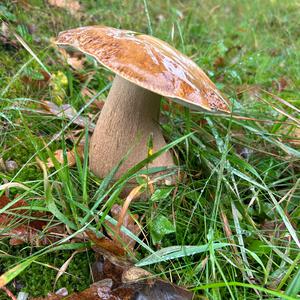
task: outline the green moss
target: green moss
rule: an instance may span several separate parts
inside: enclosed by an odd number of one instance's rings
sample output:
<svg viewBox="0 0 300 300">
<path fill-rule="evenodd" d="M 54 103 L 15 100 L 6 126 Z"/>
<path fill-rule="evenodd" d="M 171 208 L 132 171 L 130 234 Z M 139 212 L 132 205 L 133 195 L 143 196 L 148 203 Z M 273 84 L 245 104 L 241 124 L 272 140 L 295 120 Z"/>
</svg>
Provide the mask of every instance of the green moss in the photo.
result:
<svg viewBox="0 0 300 300">
<path fill-rule="evenodd" d="M 12 282 L 8 287 L 14 293 L 21 291 L 27 292 L 31 297 L 45 296 L 50 292 L 63 287 L 67 288 L 68 292 L 77 291 L 81 291 L 87 288 L 92 282 L 90 273 L 89 264 L 93 262 L 94 258 L 94 255 L 92 251 L 85 252 L 76 254 L 66 270 L 70 275 L 66 274 L 62 275 L 54 286 L 57 271 L 50 267 L 60 268 L 71 255 L 72 251 L 58 251 L 50 254 L 46 254 L 39 258 L 38 263 L 33 263 Z M 9 254 L 17 257 L 0 257 L 1 273 L 11 268 L 13 264 L 17 263 L 21 258 L 25 258 L 34 253 L 37 250 L 23 245 L 21 246 L 9 247 Z M 0 250 L 7 251 L 9 246 L 1 244 L 0 246 Z M 3 300 L 7 298 L 3 298 L 0 293 L 0 299 Z M 52 267 L 43 266 L 42 264 L 48 265 Z"/>
</svg>

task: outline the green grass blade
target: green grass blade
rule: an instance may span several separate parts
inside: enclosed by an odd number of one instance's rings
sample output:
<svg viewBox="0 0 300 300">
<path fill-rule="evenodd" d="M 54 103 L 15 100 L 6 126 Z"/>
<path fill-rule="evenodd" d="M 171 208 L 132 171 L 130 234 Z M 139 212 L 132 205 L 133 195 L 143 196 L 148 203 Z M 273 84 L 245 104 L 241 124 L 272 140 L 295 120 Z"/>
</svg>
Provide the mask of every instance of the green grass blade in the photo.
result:
<svg viewBox="0 0 300 300">
<path fill-rule="evenodd" d="M 223 287 L 233 286 L 240 287 L 257 290 L 265 293 L 282 299 L 291 300 L 296 300 L 297 298 L 282 294 L 282 293 L 268 289 L 262 287 L 257 285 L 244 283 L 240 282 L 228 282 L 226 283 L 220 282 L 218 283 L 213 283 L 200 286 L 193 289 L 195 291 L 203 290 L 212 289 Z"/>
<path fill-rule="evenodd" d="M 299 295 L 300 291 L 300 268 L 298 271 L 292 279 L 285 292 L 285 294 L 289 296 L 296 297 Z"/>
</svg>

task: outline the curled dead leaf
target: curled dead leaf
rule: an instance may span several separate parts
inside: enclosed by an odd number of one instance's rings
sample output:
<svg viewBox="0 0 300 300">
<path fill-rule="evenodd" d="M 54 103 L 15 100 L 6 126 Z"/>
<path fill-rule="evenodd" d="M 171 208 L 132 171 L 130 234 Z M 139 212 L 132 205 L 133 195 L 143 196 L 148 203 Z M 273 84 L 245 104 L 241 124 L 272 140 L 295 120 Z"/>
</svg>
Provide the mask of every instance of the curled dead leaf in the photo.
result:
<svg viewBox="0 0 300 300">
<path fill-rule="evenodd" d="M 131 251 L 133 251 L 136 242 L 130 237 L 125 233 L 121 231 L 118 225 L 114 225 L 107 221 L 105 223 L 111 230 L 110 232 L 108 229 L 108 234 L 114 241 L 119 247 L 124 247 Z M 122 218 L 123 223 L 122 221 L 121 225 L 122 225 L 131 231 L 134 235 L 139 235 L 141 231 L 139 226 L 137 225 L 135 220 L 139 219 L 138 218 L 138 215 L 131 215 L 129 210 L 126 210 L 125 214 Z M 113 218 L 118 220 L 121 216 L 122 211 L 122 207 L 120 205 L 114 204 L 111 210 L 111 213 Z"/>
<path fill-rule="evenodd" d="M 76 156 L 75 149 L 73 149 L 71 150 L 66 152 L 67 163 L 70 168 L 76 164 Z M 54 151 L 54 156 L 59 163 L 62 164 L 64 163 L 64 153 L 62 149 L 61 149 Z M 78 145 L 77 148 L 77 152 L 79 156 L 80 159 L 83 158 L 84 150 L 83 152 L 83 147 L 82 145 Z M 50 156 L 47 161 L 46 165 L 48 168 L 52 168 L 55 166 L 53 161 L 52 160 Z"/>
</svg>

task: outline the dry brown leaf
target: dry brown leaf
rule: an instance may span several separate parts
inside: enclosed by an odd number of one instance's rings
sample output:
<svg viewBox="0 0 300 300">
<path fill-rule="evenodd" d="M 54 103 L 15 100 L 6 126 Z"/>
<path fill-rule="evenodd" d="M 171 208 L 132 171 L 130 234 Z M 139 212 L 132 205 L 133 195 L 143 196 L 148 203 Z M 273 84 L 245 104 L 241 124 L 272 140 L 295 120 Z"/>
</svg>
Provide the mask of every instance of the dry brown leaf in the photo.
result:
<svg viewBox="0 0 300 300">
<path fill-rule="evenodd" d="M 83 132 L 83 129 L 79 129 L 77 130 L 70 130 L 66 132 L 65 131 L 65 135 L 63 135 L 59 132 L 54 134 L 52 137 L 52 139 L 57 141 L 62 139 L 71 141 L 73 144 L 78 142 L 78 140 L 81 145 L 84 145 L 85 143 L 85 139 L 84 135 L 81 139 L 80 136 Z M 80 141 L 79 141 L 79 137 L 80 138 Z"/>
<path fill-rule="evenodd" d="M 21 78 L 22 82 L 29 86 L 34 88 L 35 89 L 43 89 L 47 87 L 49 85 L 50 81 L 50 75 L 46 72 L 44 70 L 40 69 L 38 72 L 44 78 L 39 79 L 35 79 L 29 76 L 25 75 L 24 74 Z"/>
<path fill-rule="evenodd" d="M 57 234 L 61 234 L 65 231 L 65 227 L 62 225 L 48 228 L 47 232 L 42 232 L 43 228 L 47 223 L 44 221 L 36 220 L 32 220 L 23 224 L 18 225 L 14 227 L 14 226 L 17 221 L 14 216 L 7 213 L 2 213 L 0 216 L 0 228 L 1 232 L 0 237 L 10 237 L 10 242 L 9 240 L 10 245 L 19 245 L 25 243 L 29 243 L 36 246 L 52 244 L 50 243 L 57 239 Z M 21 209 L 13 211 L 22 217 L 22 215 L 27 216 L 33 216 L 37 218 L 45 216 L 45 215 L 38 212 L 32 213 L 24 209 Z M 7 212 L 12 209 L 21 208 L 29 205 L 27 202 L 21 199 L 10 207 Z M 6 196 L 0 196 L 0 208 L 4 207 L 12 201 Z"/>
<path fill-rule="evenodd" d="M 219 57 L 216 58 L 213 64 L 214 68 L 216 69 L 221 68 L 225 66 L 225 61 L 224 57 L 219 56 Z"/>
<path fill-rule="evenodd" d="M 115 263 L 106 258 L 96 261 L 92 266 L 93 278 L 97 280 L 89 288 L 82 292 L 69 295 L 67 299 L 78 300 L 76 299 L 93 300 L 105 300 L 103 299 L 116 300 L 145 299 L 158 299 L 162 300 L 173 299 L 191 300 L 193 297 L 193 293 L 181 287 L 175 285 L 167 281 L 155 278 L 152 274 L 140 268 L 135 267 L 131 265 L 123 265 L 119 262 Z M 51 294 L 45 298 L 35 298 L 32 300 L 51 300 L 66 299 L 65 297 L 55 294 Z"/>
<path fill-rule="evenodd" d="M 87 87 L 86 87 L 81 90 L 81 94 L 83 98 L 87 98 L 89 99 L 95 96 L 96 95 L 96 91 L 92 90 Z"/>
<path fill-rule="evenodd" d="M 54 103 L 49 101 L 43 100 L 41 100 L 41 104 L 44 109 L 48 112 L 56 116 L 63 117 L 64 117 L 70 120 L 74 118 L 77 114 L 76 110 L 70 105 L 68 104 L 64 104 L 60 106 L 58 106 Z M 95 126 L 93 123 L 92 124 L 88 118 L 82 116 L 78 116 L 77 118 L 73 120 L 73 123 L 81 127 L 85 128 L 86 125 L 88 125 L 88 130 L 93 133 Z"/>
<path fill-rule="evenodd" d="M 106 225 L 112 230 L 107 232 L 109 233 L 108 234 L 114 241 L 119 247 L 124 247 L 131 251 L 133 251 L 136 241 L 134 240 L 125 233 L 119 230 L 119 229 L 118 225 L 114 225 L 107 221 L 106 220 Z M 141 231 L 139 226 L 136 224 L 135 219 L 138 219 L 138 215 L 134 215 L 132 216 L 129 211 L 130 210 L 127 210 L 124 216 L 123 218 L 122 216 L 123 221 L 122 225 L 131 231 L 134 235 L 139 235 Z M 120 205 L 114 204 L 111 210 L 112 217 L 117 220 L 120 218 L 122 212 L 122 208 Z"/>
<path fill-rule="evenodd" d="M 284 77 L 280 77 L 278 80 L 274 80 L 272 83 L 273 86 L 279 93 L 283 91 L 287 88 L 289 84 L 288 80 Z"/>
<path fill-rule="evenodd" d="M 76 163 L 75 148 L 71 150 L 66 152 L 66 156 L 69 168 L 75 165 Z M 54 151 L 54 155 L 57 160 L 60 164 L 63 164 L 64 160 L 63 150 L 61 149 Z M 82 158 L 84 153 L 82 145 L 78 145 L 77 148 L 77 152 L 80 158 Z M 54 166 L 54 164 L 51 158 L 49 157 L 47 161 L 46 166 L 49 168 L 53 168 Z"/>
<path fill-rule="evenodd" d="M 123 266 L 119 263 L 115 264 L 115 263 L 106 258 L 98 259 L 92 266 L 93 277 L 96 281 L 101 282 L 107 281 L 107 285 L 111 287 L 108 294 L 112 297 L 106 299 L 134 299 L 125 297 L 130 295 L 133 290 L 134 291 L 135 299 L 158 299 L 162 300 L 173 299 L 192 299 L 193 293 L 190 292 L 183 288 L 157 278 L 149 272 L 141 268 L 130 265 Z M 112 298 L 117 297 L 119 298 Z"/>
<path fill-rule="evenodd" d="M 70 14 L 74 16 L 79 17 L 80 15 L 81 6 L 79 2 L 75 0 L 48 0 L 48 3 L 53 6 L 60 8 L 66 9 Z"/>
<path fill-rule="evenodd" d="M 2 213 L 0 216 L 0 226 L 6 225 L 11 221 L 12 217 L 5 213 Z M 3 195 L 0 198 L 0 208 L 2 208 L 9 204 L 11 201 L 7 196 Z M 13 209 L 29 205 L 27 203 L 27 202 L 21 199 L 20 200 L 11 206 L 10 205 L 10 209 Z M 18 212 L 19 214 L 23 214 L 24 212 L 24 210 L 19 210 Z"/>
<path fill-rule="evenodd" d="M 55 43 L 56 42 L 52 42 L 53 46 L 59 51 L 67 62 L 73 69 L 78 71 L 79 70 L 83 69 L 85 60 L 85 56 L 84 56 L 79 52 L 68 52 L 64 49 L 62 48 L 58 48 Z"/>
<path fill-rule="evenodd" d="M 86 233 L 90 240 L 94 242 L 95 246 L 95 247 L 92 248 L 97 252 L 108 257 L 109 257 L 109 259 L 113 261 L 115 256 L 116 257 L 121 258 L 125 257 L 126 252 L 125 252 L 124 248 L 118 245 L 113 241 L 106 237 L 97 237 L 96 234 L 91 231 L 86 231 Z"/>
<path fill-rule="evenodd" d="M 127 270 L 124 270 L 123 274 L 122 272 L 122 282 L 125 283 L 132 283 L 140 281 L 144 279 L 153 277 L 153 273 L 152 275 L 149 271 L 143 269 L 143 268 L 133 266 Z"/>
<path fill-rule="evenodd" d="M 74 69 L 77 70 L 79 70 L 83 69 L 85 59 L 83 58 L 82 58 L 75 56 L 69 56 L 67 59 L 68 64 Z"/>
<path fill-rule="evenodd" d="M 88 100 L 95 96 L 97 93 L 96 91 L 92 90 L 87 87 L 86 87 L 81 90 L 81 94 L 84 99 L 88 99 Z M 99 100 L 94 100 L 91 106 L 96 108 L 100 110 L 102 110 L 103 107 L 105 103 L 105 100 L 100 98 Z"/>
</svg>

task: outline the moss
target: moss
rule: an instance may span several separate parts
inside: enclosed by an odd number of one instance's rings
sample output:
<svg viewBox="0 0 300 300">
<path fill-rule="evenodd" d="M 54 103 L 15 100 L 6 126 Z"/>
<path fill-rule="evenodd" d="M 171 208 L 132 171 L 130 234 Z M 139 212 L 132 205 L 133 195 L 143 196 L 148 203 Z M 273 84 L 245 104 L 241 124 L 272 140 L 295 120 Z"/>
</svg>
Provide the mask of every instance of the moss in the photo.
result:
<svg viewBox="0 0 300 300">
<path fill-rule="evenodd" d="M 58 251 L 50 254 L 46 254 L 39 258 L 38 263 L 33 263 L 12 282 L 7 287 L 15 294 L 21 291 L 29 293 L 30 296 L 44 296 L 53 290 L 57 290 L 63 287 L 67 289 L 70 294 L 73 291 L 81 291 L 87 288 L 92 282 L 89 266 L 89 262 L 93 263 L 94 255 L 92 251 L 85 252 L 76 254 L 66 270 L 70 274 L 65 274 L 60 277 L 55 285 L 55 279 L 57 275 L 57 270 L 41 265 L 43 264 L 51 266 L 51 267 L 60 268 L 71 255 L 73 251 Z M 25 258 L 34 253 L 38 249 L 33 249 L 24 245 L 20 246 L 10 247 L 6 244 L 1 244 L 0 249 L 7 252 L 8 248 L 10 256 L 4 257 L 0 257 L 0 269 L 1 273 L 10 269 L 14 263 L 18 263 L 21 258 Z M 0 293 L 0 300 L 8 299 Z M 15 254 L 18 258 L 14 257 Z"/>
</svg>

